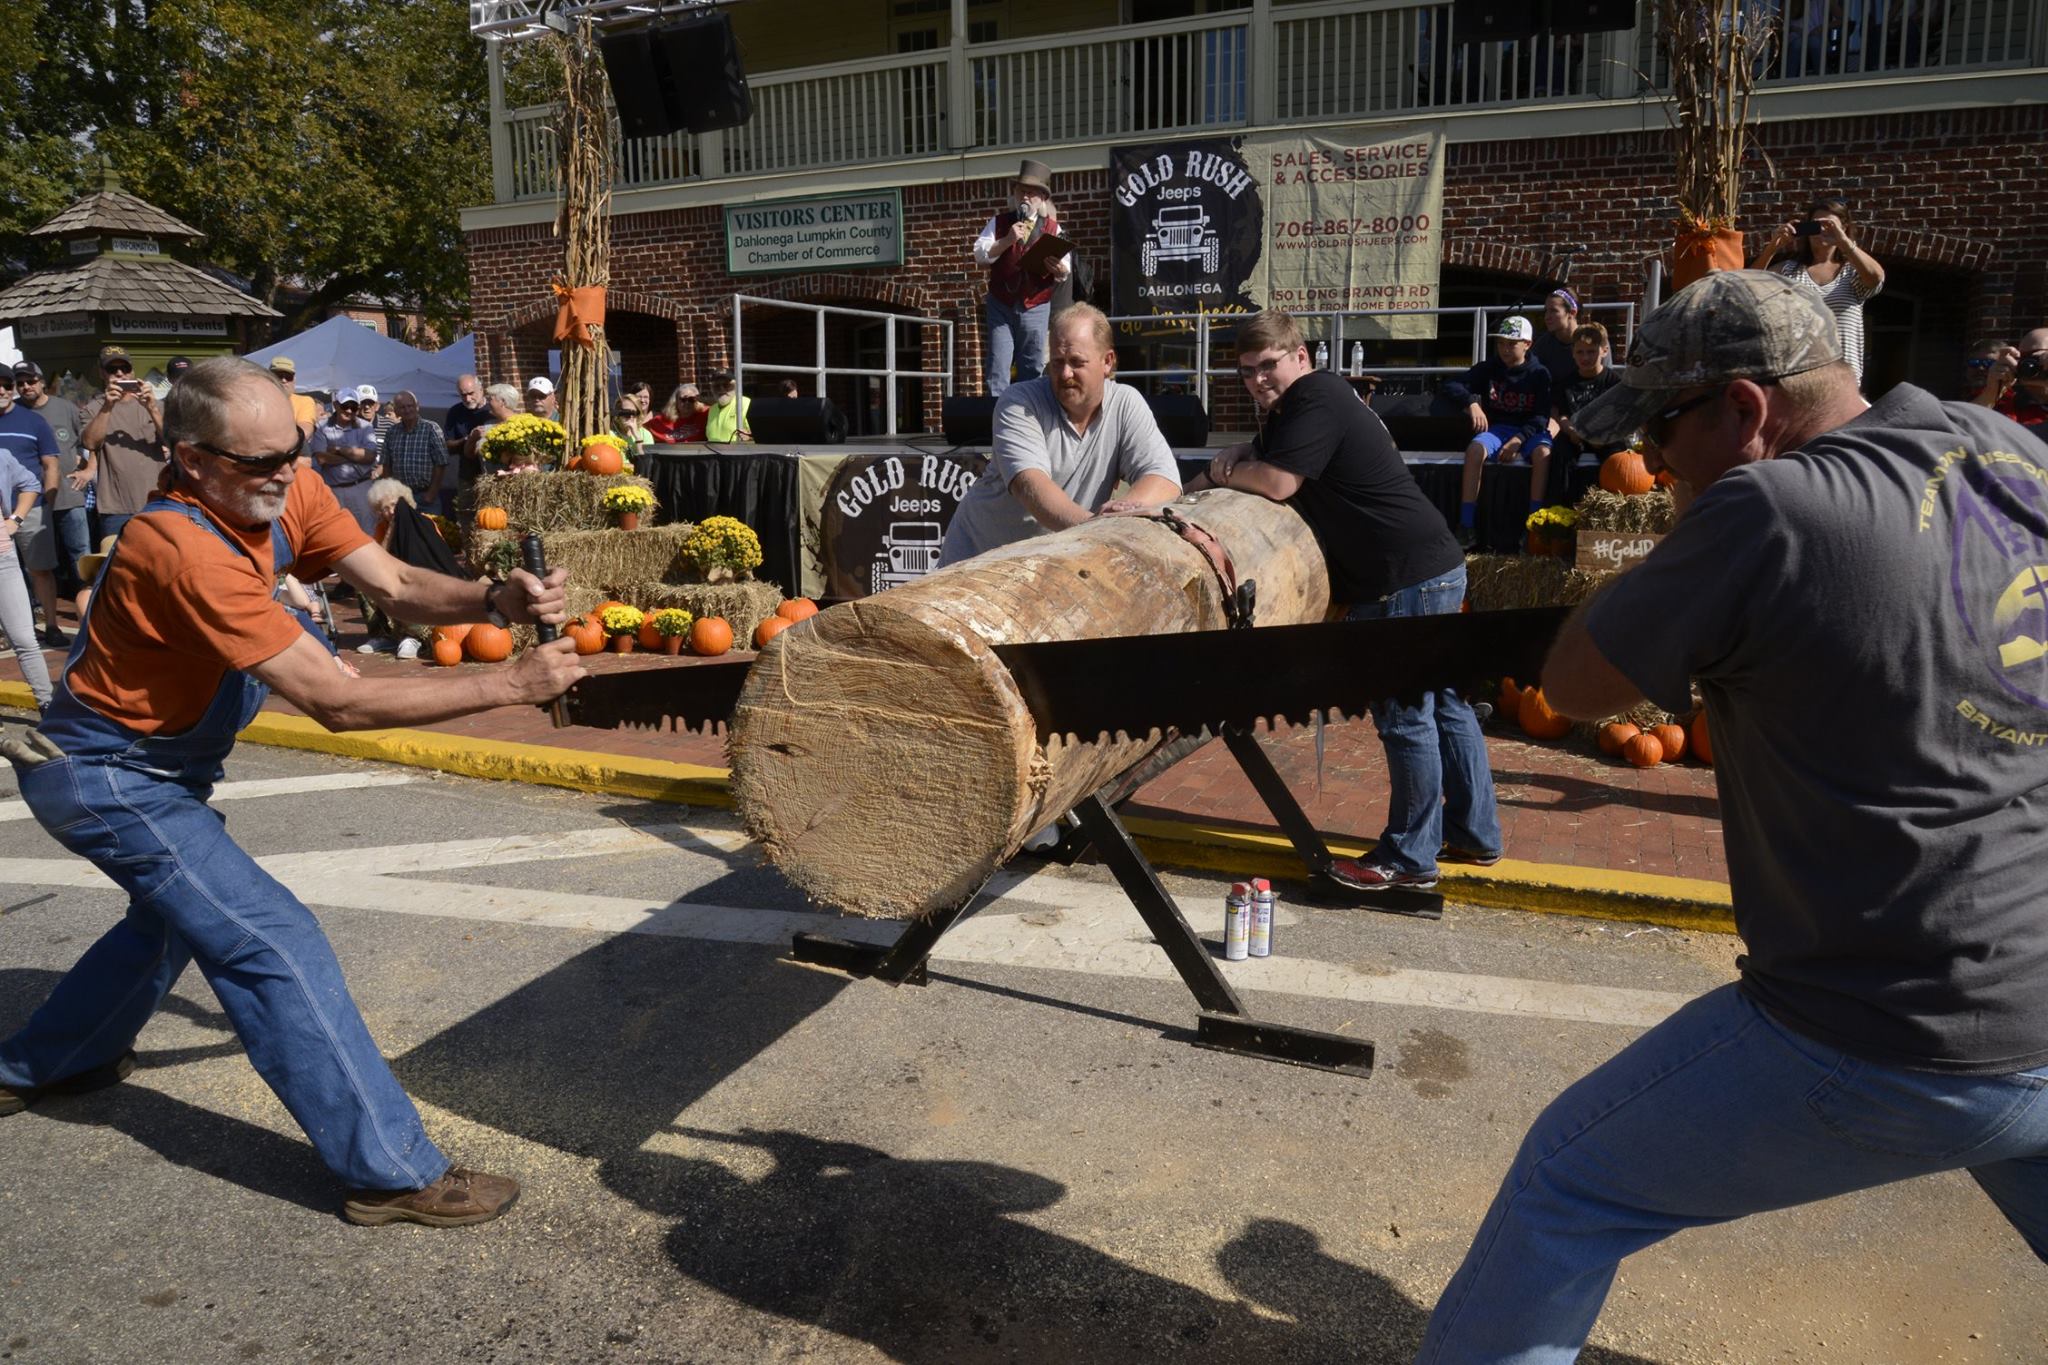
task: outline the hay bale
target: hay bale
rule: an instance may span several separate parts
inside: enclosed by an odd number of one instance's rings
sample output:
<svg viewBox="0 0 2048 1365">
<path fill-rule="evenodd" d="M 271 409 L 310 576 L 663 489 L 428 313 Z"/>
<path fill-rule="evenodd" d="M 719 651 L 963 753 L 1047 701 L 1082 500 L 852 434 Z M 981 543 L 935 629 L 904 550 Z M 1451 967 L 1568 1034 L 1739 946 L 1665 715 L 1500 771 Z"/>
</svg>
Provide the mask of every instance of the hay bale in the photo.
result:
<svg viewBox="0 0 2048 1365">
<path fill-rule="evenodd" d="M 571 584 L 600 590 L 604 596 L 622 596 L 621 588 L 683 576 L 685 568 L 678 560 L 681 544 L 693 528 L 687 522 L 634 530 L 557 531 L 541 535 L 548 567 L 568 569 Z M 487 564 L 494 544 L 518 537 L 514 531 L 495 532 L 478 529 L 472 532 L 472 552 L 477 564 Z"/>
<path fill-rule="evenodd" d="M 1669 489 L 1658 488 L 1641 495 L 1621 495 L 1595 487 L 1587 491 L 1575 508 L 1580 529 L 1615 532 L 1664 534 L 1669 532 L 1676 519 L 1675 504 Z"/>
<path fill-rule="evenodd" d="M 464 510 L 466 520 L 474 521 L 475 508 L 488 506 L 504 508 L 513 533 L 605 530 L 613 521 L 602 505 L 607 489 L 625 484 L 652 491 L 651 482 L 636 475 L 595 476 L 576 471 L 533 472 L 489 477 L 475 484 Z"/>
<path fill-rule="evenodd" d="M 581 584 L 573 576 L 565 594 L 570 617 L 585 615 L 601 602 L 616 599 L 650 612 L 669 607 L 681 607 L 696 616 L 719 616 L 732 626 L 736 647 L 750 647 L 753 633 L 763 620 L 774 614 L 783 599 L 778 585 L 751 581 L 721 584 L 680 584 L 656 581 L 617 585 L 612 591 Z M 525 649 L 536 638 L 531 627 L 512 627 L 516 649 Z"/>
<path fill-rule="evenodd" d="M 1579 604 L 1612 576 L 1612 571 L 1591 572 L 1578 570 L 1554 556 L 1474 555 L 1467 558 L 1468 596 L 1472 611 L 1489 611 Z"/>
</svg>

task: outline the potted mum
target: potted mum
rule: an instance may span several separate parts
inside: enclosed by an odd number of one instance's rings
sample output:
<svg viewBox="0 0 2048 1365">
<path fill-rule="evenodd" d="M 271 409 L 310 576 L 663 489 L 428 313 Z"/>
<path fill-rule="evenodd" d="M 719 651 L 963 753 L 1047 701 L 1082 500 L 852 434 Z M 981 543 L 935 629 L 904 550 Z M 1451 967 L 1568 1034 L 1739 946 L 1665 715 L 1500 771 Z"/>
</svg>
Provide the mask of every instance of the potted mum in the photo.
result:
<svg viewBox="0 0 2048 1365">
<path fill-rule="evenodd" d="M 684 609 L 671 607 L 658 610 L 651 617 L 651 623 L 659 639 L 662 653 L 675 656 L 681 652 L 694 620 L 693 614 Z"/>
<path fill-rule="evenodd" d="M 763 556 L 758 535 L 741 522 L 728 516 L 712 516 L 699 523 L 685 539 L 679 555 L 709 582 L 733 581 L 750 576 L 752 570 L 762 564 Z"/>
<path fill-rule="evenodd" d="M 603 498 L 603 507 L 613 518 L 618 528 L 627 531 L 638 530 L 640 518 L 654 507 L 655 499 L 650 491 L 636 485 L 625 484 L 606 489 Z"/>
<path fill-rule="evenodd" d="M 640 609 L 627 605 L 611 605 L 603 610 L 600 621 L 607 635 L 611 637 L 613 651 L 620 653 L 629 653 L 633 651 L 637 634 L 644 622 L 645 615 Z"/>
</svg>

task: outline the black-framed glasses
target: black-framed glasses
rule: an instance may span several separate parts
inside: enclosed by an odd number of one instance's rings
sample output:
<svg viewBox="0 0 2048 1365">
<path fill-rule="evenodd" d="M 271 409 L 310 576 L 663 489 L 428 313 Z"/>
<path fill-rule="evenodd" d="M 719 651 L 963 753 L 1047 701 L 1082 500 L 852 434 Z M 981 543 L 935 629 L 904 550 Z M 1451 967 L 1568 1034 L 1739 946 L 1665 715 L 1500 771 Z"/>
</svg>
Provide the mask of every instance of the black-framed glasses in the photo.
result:
<svg viewBox="0 0 2048 1365">
<path fill-rule="evenodd" d="M 102 367 L 105 374 L 116 376 L 129 375 L 133 373 L 132 365 L 124 362 L 115 362 Z"/>
<path fill-rule="evenodd" d="M 193 440 L 186 443 L 203 452 L 225 460 L 247 473 L 268 475 L 273 474 L 294 461 L 304 452 L 305 436 L 302 430 L 292 448 L 285 452 L 256 456 L 244 455 L 228 451 L 207 442 Z"/>
</svg>

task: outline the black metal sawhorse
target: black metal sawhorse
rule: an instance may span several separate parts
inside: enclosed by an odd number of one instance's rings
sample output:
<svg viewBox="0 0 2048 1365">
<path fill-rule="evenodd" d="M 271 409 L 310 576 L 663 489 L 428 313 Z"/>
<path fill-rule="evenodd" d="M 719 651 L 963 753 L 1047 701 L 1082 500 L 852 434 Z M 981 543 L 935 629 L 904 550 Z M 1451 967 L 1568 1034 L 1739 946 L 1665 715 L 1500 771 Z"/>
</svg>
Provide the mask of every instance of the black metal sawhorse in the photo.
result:
<svg viewBox="0 0 2048 1365">
<path fill-rule="evenodd" d="M 1253 1018 L 1104 795 L 1120 786 L 1114 782 L 1073 807 L 1080 837 L 1067 837 L 1054 857 L 1070 863 L 1092 845 L 1199 1004 L 1195 1045 L 1366 1078 L 1371 1074 L 1375 1049 L 1370 1041 Z M 1305 864 L 1312 897 L 1411 917 L 1441 918 L 1443 898 L 1435 893 L 1398 890 L 1361 891 L 1332 877 L 1336 861 L 1250 730 L 1225 726 L 1221 736 Z M 793 936 L 794 959 L 900 985 L 927 985 L 927 961 L 944 934 L 963 916 L 979 894 L 979 889 L 957 905 L 910 924 L 891 945 L 875 945 L 804 932 Z"/>
</svg>

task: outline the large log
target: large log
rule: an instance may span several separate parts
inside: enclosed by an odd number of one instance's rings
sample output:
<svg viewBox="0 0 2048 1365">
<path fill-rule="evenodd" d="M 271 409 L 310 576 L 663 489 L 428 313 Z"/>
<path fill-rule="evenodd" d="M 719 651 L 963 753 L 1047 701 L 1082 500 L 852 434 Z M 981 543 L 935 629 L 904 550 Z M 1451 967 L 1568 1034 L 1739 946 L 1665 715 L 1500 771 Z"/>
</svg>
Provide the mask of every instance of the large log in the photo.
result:
<svg viewBox="0 0 2048 1365">
<path fill-rule="evenodd" d="M 917 918 L 961 902 L 1035 830 L 1149 754 L 1162 736 L 1041 745 L 1013 680 L 991 649 L 998 644 L 1219 629 L 1228 624 L 1217 576 L 1203 553 L 1157 521 L 1110 517 L 996 550 L 879 595 L 832 608 L 777 636 L 754 664 L 733 715 L 730 745 L 733 795 L 747 826 L 782 872 L 814 899 L 868 917 Z M 1229 553 L 1239 580 L 1257 580 L 1257 625 L 1318 622 L 1328 607 L 1324 558 L 1307 526 L 1293 509 L 1255 496 L 1215 489 L 1181 500 L 1175 510 L 1216 537 Z M 1174 679 L 1158 677 L 1143 684 L 1170 689 Z"/>
</svg>

